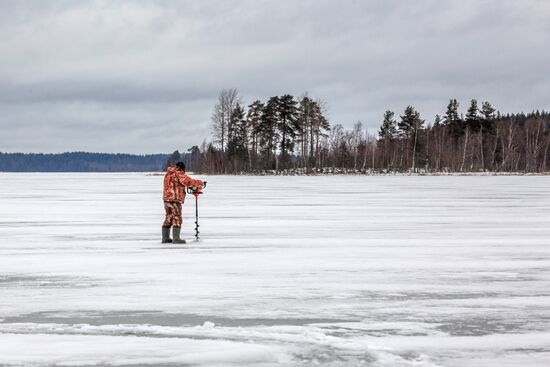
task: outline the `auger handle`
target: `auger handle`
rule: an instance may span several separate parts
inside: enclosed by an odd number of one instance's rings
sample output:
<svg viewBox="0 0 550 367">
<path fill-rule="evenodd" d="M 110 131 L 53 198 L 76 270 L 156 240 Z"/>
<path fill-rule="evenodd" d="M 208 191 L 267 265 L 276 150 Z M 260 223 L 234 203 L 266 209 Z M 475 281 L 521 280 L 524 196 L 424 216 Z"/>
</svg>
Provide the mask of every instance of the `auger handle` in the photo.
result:
<svg viewBox="0 0 550 367">
<path fill-rule="evenodd" d="M 186 190 L 188 194 L 192 194 L 196 196 L 200 194 L 202 194 L 202 192 L 201 190 L 206 187 L 207 182 L 205 181 L 204 181 L 202 186 L 198 186 L 186 187 Z"/>
</svg>

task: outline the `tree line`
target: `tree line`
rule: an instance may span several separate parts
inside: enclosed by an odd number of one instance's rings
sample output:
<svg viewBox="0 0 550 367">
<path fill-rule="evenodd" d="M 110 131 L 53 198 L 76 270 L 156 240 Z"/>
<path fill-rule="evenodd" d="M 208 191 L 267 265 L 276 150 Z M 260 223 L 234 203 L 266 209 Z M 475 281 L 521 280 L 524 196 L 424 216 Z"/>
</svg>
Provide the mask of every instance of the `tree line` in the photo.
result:
<svg viewBox="0 0 550 367">
<path fill-rule="evenodd" d="M 502 115 L 488 102 L 482 102 L 480 106 L 477 100 L 471 99 L 465 114 L 459 112 L 459 101 L 451 98 L 443 115 L 436 115 L 433 122 L 426 125 L 419 112 L 412 106 L 407 106 L 398 119 L 392 111 L 386 111 L 379 131 L 376 146 L 378 153 L 375 159 L 378 168 L 389 170 L 414 170 L 459 172 L 498 171 L 513 172 L 547 172 L 550 141 L 550 113 L 538 111 L 526 114 L 522 113 Z"/>
<path fill-rule="evenodd" d="M 160 171 L 164 168 L 168 155 L 164 154 L 140 155 L 78 152 L 74 152 L 55 154 L 29 153 L 0 153 L 0 172 L 149 172 Z"/>
<path fill-rule="evenodd" d="M 323 100 L 311 98 L 306 94 L 297 99 L 291 95 L 274 96 L 265 101 L 257 100 L 245 107 L 236 89 L 227 89 L 220 92 L 212 117 L 212 141 L 191 148 L 183 157 L 191 170 L 203 173 L 230 173 L 294 172 L 301 173 L 334 172 L 459 172 L 499 171 L 514 172 L 548 172 L 550 138 L 550 112 L 536 111 L 530 113 L 502 114 L 486 101 L 471 100 L 466 110 L 461 113 L 457 99 L 450 100 L 444 113 L 436 115 L 433 121 L 426 122 L 414 106 L 407 106 L 402 113 L 387 110 L 381 117 L 381 125 L 376 135 L 370 133 L 359 120 L 351 129 L 346 129 L 340 124 L 331 125 L 326 117 L 327 105 Z"/>
</svg>

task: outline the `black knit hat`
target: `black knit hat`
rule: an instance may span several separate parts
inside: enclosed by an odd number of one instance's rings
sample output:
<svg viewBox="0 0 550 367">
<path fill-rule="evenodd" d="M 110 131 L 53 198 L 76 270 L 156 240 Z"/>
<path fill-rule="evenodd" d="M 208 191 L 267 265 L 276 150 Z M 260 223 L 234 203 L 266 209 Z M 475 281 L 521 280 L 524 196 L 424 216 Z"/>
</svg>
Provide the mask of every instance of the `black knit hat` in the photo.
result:
<svg viewBox="0 0 550 367">
<path fill-rule="evenodd" d="M 185 171 L 186 167 L 184 163 L 185 162 L 180 162 L 182 161 L 178 162 L 174 165 L 176 166 L 182 170 L 183 171 Z"/>
</svg>

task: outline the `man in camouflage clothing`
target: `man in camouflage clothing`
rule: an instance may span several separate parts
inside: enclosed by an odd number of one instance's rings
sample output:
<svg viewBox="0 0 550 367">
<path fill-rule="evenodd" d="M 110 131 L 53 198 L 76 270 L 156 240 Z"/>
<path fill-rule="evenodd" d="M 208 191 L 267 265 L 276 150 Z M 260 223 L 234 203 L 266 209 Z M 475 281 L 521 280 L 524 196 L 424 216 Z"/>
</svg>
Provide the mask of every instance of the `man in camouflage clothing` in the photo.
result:
<svg viewBox="0 0 550 367">
<path fill-rule="evenodd" d="M 179 162 L 168 168 L 164 178 L 164 192 L 163 196 L 165 211 L 165 220 L 162 227 L 162 243 L 185 243 L 185 240 L 180 238 L 180 234 L 182 222 L 182 205 L 185 199 L 186 194 L 185 189 L 186 186 L 193 187 L 203 186 L 203 182 L 200 180 L 193 179 L 186 174 L 185 169 L 185 163 Z M 173 227 L 173 239 L 170 239 L 170 227 Z"/>
</svg>

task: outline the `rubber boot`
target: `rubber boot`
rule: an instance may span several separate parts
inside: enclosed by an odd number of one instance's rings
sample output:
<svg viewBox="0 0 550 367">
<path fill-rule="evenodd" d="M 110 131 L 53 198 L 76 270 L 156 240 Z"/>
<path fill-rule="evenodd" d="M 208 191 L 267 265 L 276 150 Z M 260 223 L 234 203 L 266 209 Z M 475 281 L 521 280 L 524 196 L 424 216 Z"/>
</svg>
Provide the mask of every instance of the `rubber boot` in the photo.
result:
<svg viewBox="0 0 550 367">
<path fill-rule="evenodd" d="M 180 235 L 181 227 L 173 227 L 173 240 L 172 242 L 176 244 L 185 244 L 186 242 L 185 240 L 180 238 Z"/>
<path fill-rule="evenodd" d="M 172 243 L 172 239 L 170 239 L 170 227 L 167 227 L 163 226 L 162 229 L 162 239 L 161 243 Z"/>
</svg>

